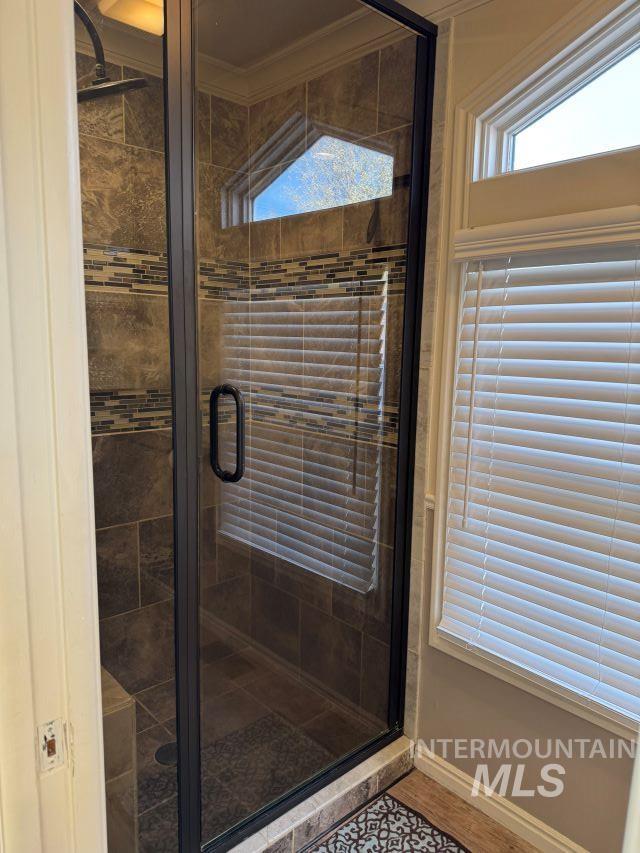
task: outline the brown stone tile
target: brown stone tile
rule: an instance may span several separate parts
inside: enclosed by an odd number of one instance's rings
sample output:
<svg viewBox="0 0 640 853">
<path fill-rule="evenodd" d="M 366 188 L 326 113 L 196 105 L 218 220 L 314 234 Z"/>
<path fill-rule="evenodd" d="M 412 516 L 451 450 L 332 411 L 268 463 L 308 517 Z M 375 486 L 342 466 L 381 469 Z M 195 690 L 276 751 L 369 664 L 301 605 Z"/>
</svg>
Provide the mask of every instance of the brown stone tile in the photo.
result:
<svg viewBox="0 0 640 853">
<path fill-rule="evenodd" d="M 380 80 L 378 114 L 378 131 L 387 130 L 413 121 L 416 38 L 412 36 L 383 48 L 380 54 Z"/>
<path fill-rule="evenodd" d="M 169 310 L 168 299 L 163 296 L 146 296 L 93 291 L 87 291 L 86 296 L 86 309 L 90 387 L 92 391 L 118 389 L 134 390 L 139 389 L 153 389 L 163 390 L 171 388 L 169 346 Z"/>
<path fill-rule="evenodd" d="M 319 693 L 297 680 L 279 672 L 274 671 L 263 675 L 262 677 L 247 684 L 245 689 L 257 698 L 264 704 L 296 726 L 302 725 L 330 708 L 330 703 Z"/>
<path fill-rule="evenodd" d="M 199 326 L 199 355 L 200 381 L 202 389 L 211 389 L 222 381 L 222 345 L 224 330 L 224 308 L 223 303 L 216 300 L 204 299 L 199 299 L 198 304 Z"/>
<path fill-rule="evenodd" d="M 136 69 L 124 66 L 124 78 L 143 77 L 147 82 L 147 87 L 130 91 L 124 94 L 124 124 L 125 140 L 127 144 L 160 152 L 164 152 L 165 148 L 164 135 L 164 104 L 163 81 L 161 77 L 143 73 Z"/>
<path fill-rule="evenodd" d="M 251 633 L 253 638 L 287 661 L 297 664 L 299 660 L 299 612 L 300 604 L 298 599 L 255 577 L 252 580 L 252 598 Z"/>
<path fill-rule="evenodd" d="M 105 668 L 101 666 L 101 678 L 102 708 L 103 714 L 107 714 L 111 712 L 128 706 L 132 701 L 130 696 Z"/>
<path fill-rule="evenodd" d="M 80 133 L 113 141 L 124 142 L 123 97 L 119 95 L 85 102 L 78 104 L 78 125 Z M 76 75 L 78 88 L 84 88 L 90 85 L 95 78 L 95 58 L 76 52 Z M 109 62 L 106 65 L 106 72 L 111 80 L 118 80 L 122 78 L 122 67 Z"/>
<path fill-rule="evenodd" d="M 217 524 L 215 508 L 205 507 L 200 510 L 199 547 L 199 578 L 202 589 L 215 583 L 217 578 L 217 559 L 216 528 Z"/>
<path fill-rule="evenodd" d="M 361 669 L 361 650 L 362 634 L 350 626 L 306 604 L 302 604 L 300 617 L 301 651 L 300 663 L 303 670 L 336 692 L 356 703 L 359 701 L 359 688 Z"/>
<path fill-rule="evenodd" d="M 250 222 L 251 261 L 267 259 L 276 259 L 280 257 L 281 248 L 280 233 L 280 219 L 276 218 L 262 221 Z"/>
<path fill-rule="evenodd" d="M 249 575 L 241 575 L 213 585 L 201 591 L 201 607 L 215 618 L 223 622 L 247 635 L 250 635 L 250 617 L 251 609 L 250 586 L 251 580 Z"/>
<path fill-rule="evenodd" d="M 163 602 L 123 614 L 107 618 L 100 622 L 101 662 L 129 693 L 134 693 L 173 678 L 174 657 L 173 606 L 168 602 Z"/>
<path fill-rule="evenodd" d="M 281 221 L 281 255 L 286 258 L 303 255 L 313 252 L 336 251 L 342 247 L 342 217 L 343 207 L 285 217 Z"/>
<path fill-rule="evenodd" d="M 210 463 L 210 437 L 209 424 L 203 425 L 201 439 L 202 445 L 200 475 L 200 504 L 202 508 L 213 509 L 220 503 L 221 482 L 212 471 Z"/>
<path fill-rule="evenodd" d="M 295 138 L 299 145 L 282 145 L 283 153 L 279 162 L 289 162 L 297 158 L 305 149 L 305 129 L 306 98 L 305 85 L 301 84 L 288 90 L 251 105 L 249 109 L 249 143 L 252 168 L 259 168 L 264 161 L 265 152 L 279 139 Z M 269 166 L 275 166 L 273 151 L 270 151 Z"/>
<path fill-rule="evenodd" d="M 138 846 L 139 853 L 157 853 L 162 848 L 173 853 L 179 849 L 178 824 L 178 811 L 177 796 L 171 794 L 171 787 L 159 785 L 157 791 L 168 799 L 156 799 L 160 804 L 139 815 L 138 827 Z M 125 850 L 136 850 L 135 846 L 122 849 Z"/>
<path fill-rule="evenodd" d="M 85 241 L 103 243 L 112 246 L 128 247 L 133 245 L 134 233 L 131 188 L 131 171 L 130 150 L 122 144 L 82 135 L 80 139 L 80 159 L 83 235 Z"/>
<path fill-rule="evenodd" d="M 257 720 L 269 713 L 268 709 L 241 688 L 238 688 L 211 698 L 202 704 L 201 715 L 202 742 L 204 747 L 231 733 L 245 728 Z"/>
<path fill-rule="evenodd" d="M 170 515 L 140 523 L 140 564 L 142 568 L 148 568 L 173 564 L 173 516 Z"/>
<path fill-rule="evenodd" d="M 393 570 L 393 549 L 379 544 L 378 549 L 378 577 L 375 585 L 365 593 L 354 590 L 337 583 L 332 586 L 332 612 L 333 616 L 349 624 L 357 630 L 363 631 L 383 643 L 390 643 L 391 619 L 391 605 Z"/>
<path fill-rule="evenodd" d="M 398 128 L 376 134 L 361 141 L 362 145 L 369 147 L 393 157 L 393 171 L 394 177 L 398 178 L 409 174 L 412 166 L 412 136 L 413 126 L 409 124 Z"/>
<path fill-rule="evenodd" d="M 93 436 L 94 496 L 95 502 L 96 527 L 101 528 L 134 521 L 140 518 L 151 518 L 169 514 L 172 510 L 172 474 L 171 463 L 172 437 L 170 429 Z"/>
<path fill-rule="evenodd" d="M 259 548 L 252 548 L 250 555 L 250 565 L 251 573 L 270 583 L 274 583 L 275 575 L 275 562 L 276 558 L 271 554 Z"/>
<path fill-rule="evenodd" d="M 131 203 L 133 222 L 133 240 L 132 244 L 135 248 L 160 252 L 166 251 L 166 210 L 165 187 L 165 167 L 163 154 L 155 151 L 131 148 Z"/>
<path fill-rule="evenodd" d="M 217 573 L 217 580 L 220 582 L 236 577 L 249 574 L 250 570 L 250 550 L 248 546 L 234 540 L 229 537 L 220 537 L 219 535 L 217 545 L 217 555 L 216 559 Z"/>
<path fill-rule="evenodd" d="M 174 680 L 172 679 L 143 690 L 136 694 L 136 701 L 140 703 L 157 721 L 162 722 L 168 721 L 175 717 L 176 713 L 176 688 Z"/>
<path fill-rule="evenodd" d="M 331 591 L 332 583 L 328 579 L 280 558 L 276 558 L 275 563 L 274 581 L 275 585 L 301 600 L 313 605 L 322 610 L 330 613 L 331 607 Z"/>
<path fill-rule="evenodd" d="M 227 681 L 233 686 L 242 686 L 246 687 L 265 675 L 269 669 L 264 659 L 247 648 L 246 651 L 234 653 L 219 659 L 207 667 L 207 673 L 214 683 Z"/>
<path fill-rule="evenodd" d="M 386 345 L 384 402 L 386 406 L 399 407 L 402 358 L 404 310 L 404 295 L 393 294 L 388 297 L 386 332 Z"/>
<path fill-rule="evenodd" d="M 404 178 L 404 183 L 394 188 L 392 195 L 375 200 L 348 205 L 344 209 L 343 240 L 345 248 L 364 248 L 369 246 L 402 244 L 406 242 L 407 236 L 409 201 L 409 187 L 407 181 L 411 171 L 412 139 L 412 127 L 408 125 L 397 129 L 377 134 L 364 140 L 362 144 L 392 155 L 394 159 L 393 168 L 394 179 Z"/>
<path fill-rule="evenodd" d="M 113 851 L 128 851 L 136 849 L 137 840 L 135 807 L 136 773 L 132 770 L 123 775 L 107 782 L 105 788 L 105 798 L 108 850 Z"/>
<path fill-rule="evenodd" d="M 201 626 L 201 639 L 200 658 L 202 665 L 211 664 L 236 653 L 243 648 L 246 648 L 246 644 L 232 636 L 221 631 L 219 632 L 205 626 Z"/>
<path fill-rule="evenodd" d="M 345 249 L 364 248 L 371 246 L 405 244 L 407 236 L 409 201 L 409 187 L 400 187 L 389 197 L 349 205 L 344 208 L 343 243 Z"/>
<path fill-rule="evenodd" d="M 395 517 L 396 495 L 397 463 L 397 451 L 395 447 L 384 445 L 381 449 L 381 476 L 380 525 L 380 542 L 393 548 L 395 537 Z"/>
<path fill-rule="evenodd" d="M 378 733 L 375 727 L 366 724 L 357 718 L 335 710 L 329 710 L 305 724 L 302 728 L 309 736 L 336 757 L 344 755 L 362 745 Z"/>
<path fill-rule="evenodd" d="M 362 680 L 360 706 L 379 720 L 381 728 L 385 728 L 387 724 L 389 696 L 389 681 L 390 647 L 364 634 L 363 639 L 362 666 Z"/>
<path fill-rule="evenodd" d="M 210 124 L 211 120 L 210 99 L 210 95 L 201 91 L 198 91 L 196 102 L 197 150 L 197 163 L 211 163 L 211 129 Z"/>
<path fill-rule="evenodd" d="M 141 522 L 139 527 L 140 535 L 141 604 L 144 605 L 171 598 L 174 584 L 173 543 L 173 516 L 166 516 L 159 519 Z"/>
<path fill-rule="evenodd" d="M 104 757 L 105 765 L 105 779 L 108 780 L 121 775 L 133 769 L 134 763 L 135 723 L 134 704 L 132 700 L 127 706 L 107 714 L 103 718 Z"/>
<path fill-rule="evenodd" d="M 139 733 L 144 731 L 154 726 L 157 722 L 153 716 L 138 702 L 136 702 L 136 731 Z"/>
<path fill-rule="evenodd" d="M 211 94 L 211 162 L 215 165 L 235 170 L 248 171 L 249 165 L 249 116 L 247 107 Z"/>
<path fill-rule="evenodd" d="M 172 736 L 164 726 L 157 724 L 156 725 L 137 735 L 136 743 L 137 753 L 137 766 L 140 768 L 151 763 L 155 760 L 155 753 L 159 747 L 171 742 Z"/>
<path fill-rule="evenodd" d="M 138 552 L 137 529 L 135 524 L 129 524 L 96 531 L 96 543 L 99 613 L 101 619 L 138 608 L 139 603 Z"/>
<path fill-rule="evenodd" d="M 249 259 L 249 224 L 234 224 L 231 210 L 226 201 L 227 196 L 235 191 L 234 185 L 240 177 L 240 173 L 213 165 L 200 163 L 198 170 L 199 189 L 198 194 L 198 245 L 200 258 L 241 261 Z"/>
<path fill-rule="evenodd" d="M 367 136 L 376 132 L 377 126 L 378 66 L 379 58 L 378 53 L 374 52 L 351 62 L 342 65 L 308 82 L 308 115 L 310 126 L 314 125 L 326 132 L 348 138 Z"/>
</svg>

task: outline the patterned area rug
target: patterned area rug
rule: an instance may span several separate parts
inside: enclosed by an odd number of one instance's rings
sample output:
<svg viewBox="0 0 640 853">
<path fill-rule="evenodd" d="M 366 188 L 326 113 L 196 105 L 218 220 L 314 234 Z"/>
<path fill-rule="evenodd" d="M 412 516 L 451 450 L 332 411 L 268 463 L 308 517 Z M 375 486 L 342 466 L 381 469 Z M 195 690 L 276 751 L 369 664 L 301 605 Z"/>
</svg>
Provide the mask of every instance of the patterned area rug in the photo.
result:
<svg viewBox="0 0 640 853">
<path fill-rule="evenodd" d="M 466 849 L 455 840 L 432 825 L 422 816 L 410 809 L 388 794 L 383 794 L 319 843 L 308 849 L 308 853 L 392 853 L 415 853 L 420 850 L 429 853 L 469 853 Z"/>
</svg>

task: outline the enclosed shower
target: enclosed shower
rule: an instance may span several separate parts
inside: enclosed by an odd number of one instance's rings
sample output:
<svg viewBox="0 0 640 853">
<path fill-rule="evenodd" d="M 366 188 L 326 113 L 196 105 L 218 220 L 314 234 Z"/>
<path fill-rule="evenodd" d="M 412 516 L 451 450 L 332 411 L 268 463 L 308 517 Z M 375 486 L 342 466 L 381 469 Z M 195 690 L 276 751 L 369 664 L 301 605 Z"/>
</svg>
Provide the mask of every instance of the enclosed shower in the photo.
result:
<svg viewBox="0 0 640 853">
<path fill-rule="evenodd" d="M 402 733 L 411 482 L 421 278 L 423 269 L 434 36 L 426 23 L 396 3 L 335 0 L 204 0 L 88 0 L 75 8 L 84 253 L 103 697 L 106 789 L 110 853 L 226 849 Z"/>
</svg>

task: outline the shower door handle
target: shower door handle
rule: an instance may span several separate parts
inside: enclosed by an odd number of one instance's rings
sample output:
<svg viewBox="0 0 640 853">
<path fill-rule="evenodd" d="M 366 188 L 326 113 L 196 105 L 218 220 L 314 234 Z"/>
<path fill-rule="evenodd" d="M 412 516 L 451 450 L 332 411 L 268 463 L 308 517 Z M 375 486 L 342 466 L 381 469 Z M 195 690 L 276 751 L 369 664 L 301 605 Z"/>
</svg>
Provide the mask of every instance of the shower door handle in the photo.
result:
<svg viewBox="0 0 640 853">
<path fill-rule="evenodd" d="M 215 387 L 211 393 L 209 404 L 210 424 L 210 463 L 213 471 L 223 482 L 238 482 L 244 474 L 245 466 L 245 409 L 243 396 L 239 389 L 229 384 L 222 384 Z M 218 429 L 218 404 L 219 398 L 224 395 L 234 398 L 236 413 L 236 466 L 233 472 L 227 471 L 221 468 L 218 461 L 219 444 Z"/>
</svg>

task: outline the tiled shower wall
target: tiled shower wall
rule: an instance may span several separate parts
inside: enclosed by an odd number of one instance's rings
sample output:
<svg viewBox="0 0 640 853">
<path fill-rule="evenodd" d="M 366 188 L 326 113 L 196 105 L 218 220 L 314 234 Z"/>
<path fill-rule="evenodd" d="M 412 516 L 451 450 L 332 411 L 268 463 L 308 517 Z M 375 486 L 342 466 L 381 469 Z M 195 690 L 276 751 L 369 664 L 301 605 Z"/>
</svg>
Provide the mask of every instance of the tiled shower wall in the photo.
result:
<svg viewBox="0 0 640 853">
<path fill-rule="evenodd" d="M 200 343 L 203 398 L 222 377 L 220 344 L 225 301 L 279 299 L 313 310 L 314 299 L 369 292 L 389 272 L 381 479 L 380 581 L 367 596 L 263 552 L 214 540 L 220 492 L 206 464 L 203 468 L 203 608 L 350 703 L 379 718 L 386 717 L 395 462 L 408 189 L 400 186 L 390 198 L 318 212 L 223 228 L 220 218 L 222 189 L 234 174 L 257 180 L 263 151 L 272 134 L 290 119 L 353 140 L 368 140 L 394 151 L 396 176 L 409 172 L 410 159 L 414 42 L 408 38 L 249 107 L 201 93 L 198 100 Z M 132 694 L 173 678 L 171 416 L 161 80 L 151 77 L 149 89 L 81 106 L 80 117 L 84 233 L 102 653 L 103 666 Z M 301 444 L 311 439 L 289 406 L 273 413 L 280 440 Z M 338 420 L 325 436 L 313 435 L 329 455 L 336 441 L 355 443 Z M 91 73 L 88 59 L 78 55 L 79 74 Z M 277 174 L 287 161 L 268 165 Z M 108 73 L 120 77 L 124 69 L 112 67 Z"/>
</svg>

